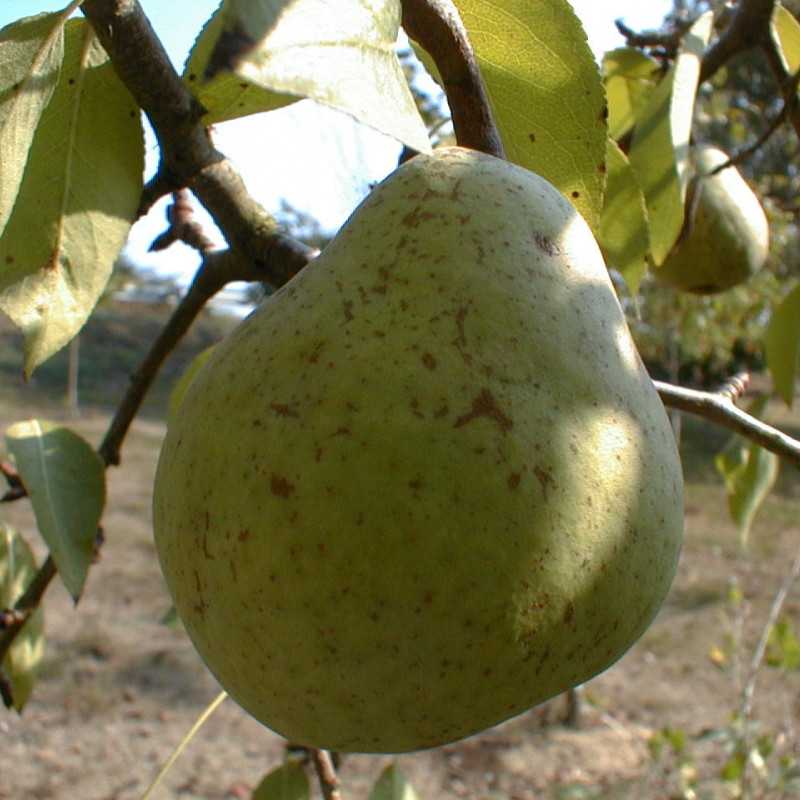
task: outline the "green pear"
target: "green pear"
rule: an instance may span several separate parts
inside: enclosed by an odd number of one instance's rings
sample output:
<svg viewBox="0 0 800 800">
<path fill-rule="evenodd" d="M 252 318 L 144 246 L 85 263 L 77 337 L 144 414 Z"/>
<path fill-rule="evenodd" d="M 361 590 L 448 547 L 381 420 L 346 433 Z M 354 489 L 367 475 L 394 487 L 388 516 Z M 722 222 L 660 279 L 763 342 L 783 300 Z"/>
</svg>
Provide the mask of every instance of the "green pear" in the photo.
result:
<svg viewBox="0 0 800 800">
<path fill-rule="evenodd" d="M 697 205 L 685 233 L 662 265 L 653 271 L 657 282 L 684 291 L 702 294 L 709 294 L 721 292 L 745 282 L 763 267 L 768 255 L 769 239 L 768 221 L 757 197 L 735 167 L 729 167 L 714 175 L 708 175 L 716 167 L 728 161 L 728 156 L 722 151 L 713 147 L 700 147 L 695 153 Z"/>
<path fill-rule="evenodd" d="M 618 659 L 647 628 L 670 588 L 682 537 L 682 477 L 674 439 L 661 402 L 638 357 L 595 240 L 585 222 L 553 186 L 535 174 L 490 156 L 455 147 L 415 157 L 372 191 L 320 257 L 269 299 L 220 344 L 195 376 L 168 428 L 157 472 L 154 505 L 156 543 L 164 574 L 190 638 L 223 687 L 256 719 L 295 742 L 339 751 L 398 752 L 438 746 L 485 729 L 592 677 Z"/>
</svg>

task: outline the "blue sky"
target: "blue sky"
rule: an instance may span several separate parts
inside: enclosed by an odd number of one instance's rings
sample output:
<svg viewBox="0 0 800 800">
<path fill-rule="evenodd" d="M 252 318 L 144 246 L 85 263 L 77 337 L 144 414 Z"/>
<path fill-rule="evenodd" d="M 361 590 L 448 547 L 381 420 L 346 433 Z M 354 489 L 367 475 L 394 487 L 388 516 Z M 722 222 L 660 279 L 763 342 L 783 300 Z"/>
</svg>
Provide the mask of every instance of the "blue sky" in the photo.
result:
<svg viewBox="0 0 800 800">
<path fill-rule="evenodd" d="M 232 159 L 243 176 L 250 192 L 270 211 L 279 210 L 281 197 L 297 208 L 318 218 L 326 228 L 337 229 L 366 193 L 370 184 L 383 179 L 396 165 L 400 146 L 393 140 L 353 122 L 343 114 L 304 101 L 274 112 L 215 126 L 215 141 L 218 148 Z M 622 43 L 612 21 L 619 17 L 635 29 L 657 26 L 670 3 L 666 0 L 570 0 L 584 24 L 591 46 L 597 55 Z M 139 0 L 179 70 L 199 30 L 218 4 L 217 0 Z M 126 251 L 136 262 L 186 281 L 190 279 L 198 263 L 196 253 L 179 244 L 160 254 L 147 253 L 148 244 L 163 228 L 165 201 L 161 202 L 133 228 Z M 66 0 L 0 0 L 0 27 L 20 17 L 64 7 Z M 151 136 L 148 140 L 148 171 L 154 170 L 158 156 Z M 199 218 L 212 228 L 200 210 Z"/>
</svg>

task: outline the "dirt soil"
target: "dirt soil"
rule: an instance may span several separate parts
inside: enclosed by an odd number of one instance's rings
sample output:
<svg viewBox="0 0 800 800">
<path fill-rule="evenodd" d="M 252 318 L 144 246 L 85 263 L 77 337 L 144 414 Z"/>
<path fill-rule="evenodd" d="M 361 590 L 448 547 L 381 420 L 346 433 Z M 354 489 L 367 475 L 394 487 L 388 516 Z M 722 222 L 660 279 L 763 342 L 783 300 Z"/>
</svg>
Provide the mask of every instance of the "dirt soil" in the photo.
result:
<svg viewBox="0 0 800 800">
<path fill-rule="evenodd" d="M 755 525 L 750 553 L 743 556 L 725 510 L 725 496 L 706 459 L 690 469 L 687 502 L 687 539 L 678 576 L 668 601 L 649 632 L 619 663 L 583 688 L 579 729 L 564 724 L 566 705 L 562 697 L 484 734 L 450 746 L 396 759 L 422 800 L 465 798 L 504 800 L 691 797 L 680 782 L 698 782 L 698 797 L 735 797 L 718 775 L 729 754 L 726 734 L 740 705 L 740 688 L 774 594 L 800 547 L 800 480 L 785 476 Z M 82 800 L 136 800 L 218 689 L 182 632 L 159 622 L 170 604 L 156 563 L 149 518 L 151 483 L 163 425 L 140 422 L 125 445 L 123 466 L 109 471 L 110 493 L 104 524 L 107 540 L 77 609 L 57 583 L 46 594 L 48 651 L 34 696 L 21 715 L 0 709 L 0 800 L 75 798 Z M 218 709 L 189 746 L 153 797 L 214 800 L 247 799 L 264 774 L 284 759 L 285 743 L 228 700 Z M 756 787 L 751 797 L 789 797 L 787 788 L 768 790 L 761 781 L 768 771 L 799 757 L 800 672 L 763 667 L 758 675 L 753 716 L 775 751 L 749 770 Z M 343 798 L 366 798 L 378 774 L 392 758 L 347 755 L 340 768 Z M 648 741 L 665 726 L 687 738 L 684 752 L 654 756 Z M 35 540 L 35 527 L 26 501 L 0 508 L 2 518 Z M 74 423 L 96 445 L 107 423 L 106 417 L 89 415 Z M 798 625 L 800 590 L 794 586 L 783 611 Z M 727 599 L 734 580 L 745 598 L 738 606 Z"/>
</svg>

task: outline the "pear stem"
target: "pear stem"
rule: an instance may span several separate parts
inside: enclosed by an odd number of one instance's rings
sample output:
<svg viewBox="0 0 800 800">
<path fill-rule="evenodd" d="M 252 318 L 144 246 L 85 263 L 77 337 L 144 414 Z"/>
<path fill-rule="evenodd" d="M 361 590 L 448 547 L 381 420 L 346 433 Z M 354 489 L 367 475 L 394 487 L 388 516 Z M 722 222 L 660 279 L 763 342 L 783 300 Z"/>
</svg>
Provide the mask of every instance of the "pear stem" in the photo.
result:
<svg viewBox="0 0 800 800">
<path fill-rule="evenodd" d="M 339 778 L 336 772 L 330 752 L 326 750 L 311 748 L 310 752 L 318 778 L 321 790 L 325 800 L 342 800 Z"/>
<path fill-rule="evenodd" d="M 402 0 L 402 24 L 407 34 L 424 48 L 434 60 L 450 107 L 456 139 L 459 145 L 505 159 L 504 148 L 494 120 L 489 100 L 474 51 L 469 41 L 465 27 L 452 0 Z"/>
</svg>

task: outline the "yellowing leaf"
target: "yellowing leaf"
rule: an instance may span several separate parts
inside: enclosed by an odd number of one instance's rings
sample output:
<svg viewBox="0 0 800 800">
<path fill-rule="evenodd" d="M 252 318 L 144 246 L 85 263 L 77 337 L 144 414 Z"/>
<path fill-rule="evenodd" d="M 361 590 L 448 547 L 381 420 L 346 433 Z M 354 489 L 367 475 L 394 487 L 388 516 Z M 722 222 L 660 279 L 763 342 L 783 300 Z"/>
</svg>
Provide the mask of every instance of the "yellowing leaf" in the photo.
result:
<svg viewBox="0 0 800 800">
<path fill-rule="evenodd" d="M 658 62 L 636 49 L 625 47 L 610 51 L 604 55 L 602 66 L 608 106 L 608 134 L 617 141 L 629 131 L 654 88 L 660 68 Z"/>
<path fill-rule="evenodd" d="M 37 668 L 43 656 L 45 647 L 43 610 L 39 608 L 31 615 L 15 638 L 2 663 L 2 669 L 10 682 L 14 708 L 20 712 L 29 698 L 35 681 Z M 0 523 L 0 609 L 11 608 L 22 595 L 36 572 L 36 565 L 33 553 L 25 540 L 8 526 Z"/>
<path fill-rule="evenodd" d="M 605 97 L 598 69 L 581 24 L 567 0 L 455 0 L 476 54 L 508 159 L 541 175 L 555 185 L 576 206 L 595 232 L 599 227 L 605 178 L 603 169 L 606 148 Z"/>
<path fill-rule="evenodd" d="M 771 490 L 777 478 L 779 465 L 779 460 L 777 456 L 752 442 L 734 434 L 724 449 L 715 457 L 715 465 L 725 481 L 730 514 L 738 528 L 741 546 L 746 546 L 754 517 Z M 763 397 L 752 404 L 749 413 L 757 417 L 762 414 L 766 406 L 767 397 Z"/>
<path fill-rule="evenodd" d="M 800 24 L 791 12 L 780 4 L 776 2 L 771 21 L 771 34 L 783 61 L 784 65 L 789 73 L 795 73 L 800 67 Z"/>
<path fill-rule="evenodd" d="M 241 79 L 274 92 L 309 98 L 347 113 L 359 121 L 422 152 L 430 152 L 431 148 L 425 125 L 418 111 L 395 50 L 400 21 L 400 0 L 312 0 L 225 0 L 223 5 L 224 33 L 245 45 L 236 55 L 234 72 Z M 210 61 L 218 60 L 222 38 L 218 40 Z"/>
<path fill-rule="evenodd" d="M 607 181 L 604 206 L 598 239 L 608 266 L 617 269 L 623 276 L 632 295 L 637 293 L 641 280 L 647 269 L 647 254 L 649 250 L 648 222 L 644 198 L 633 171 L 625 155 L 613 140 L 609 137 L 606 161 Z"/>
<path fill-rule="evenodd" d="M 66 23 L 64 60 L 56 88 L 36 130 L 17 200 L 0 242 L 0 307 L 25 334 L 25 370 L 26 374 L 67 343 L 84 324 L 108 280 L 114 260 L 122 246 L 135 215 L 141 193 L 144 149 L 139 109 L 119 79 L 86 20 L 73 20 Z"/>
<path fill-rule="evenodd" d="M 715 645 L 710 648 L 708 655 L 709 660 L 718 668 L 723 668 L 728 665 L 729 661 L 728 654 L 721 648 Z"/>
<path fill-rule="evenodd" d="M 6 432 L 7 446 L 30 498 L 39 530 L 48 547 L 64 584 L 75 600 L 79 598 L 93 553 L 98 525 L 105 501 L 105 471 L 100 458 L 87 442 L 74 432 L 57 424 L 33 420 L 13 424 Z"/>
<path fill-rule="evenodd" d="M 185 66 L 183 77 L 196 97 L 208 112 L 203 117 L 203 122 L 208 125 L 257 113 L 273 110 L 297 101 L 299 97 L 273 92 L 255 85 L 230 72 L 220 72 L 210 80 L 204 80 L 204 74 L 214 47 L 224 27 L 225 20 L 220 6 L 206 23 L 197 38 Z"/>
<path fill-rule="evenodd" d="M 798 346 L 800 342 L 800 286 L 796 286 L 773 311 L 765 339 L 765 346 L 767 363 L 772 376 L 775 389 L 788 406 L 792 405 L 795 389 L 795 383 L 798 361 Z"/>
<path fill-rule="evenodd" d="M 0 152 L 2 156 L 2 168 L 0 172 L 0 236 L 4 229 L 17 196 L 28 154 L 38 122 L 53 93 L 63 56 L 63 18 L 61 14 L 53 13 L 22 19 L 0 30 Z"/>
<path fill-rule="evenodd" d="M 660 265 L 673 247 L 683 225 L 685 196 L 688 182 L 690 133 L 701 59 L 710 35 L 712 24 L 712 12 L 707 12 L 700 17 L 686 33 L 674 65 L 653 92 L 647 105 L 640 113 L 634 132 L 629 159 L 643 190 L 649 215 L 651 252 L 654 263 Z"/>
</svg>

